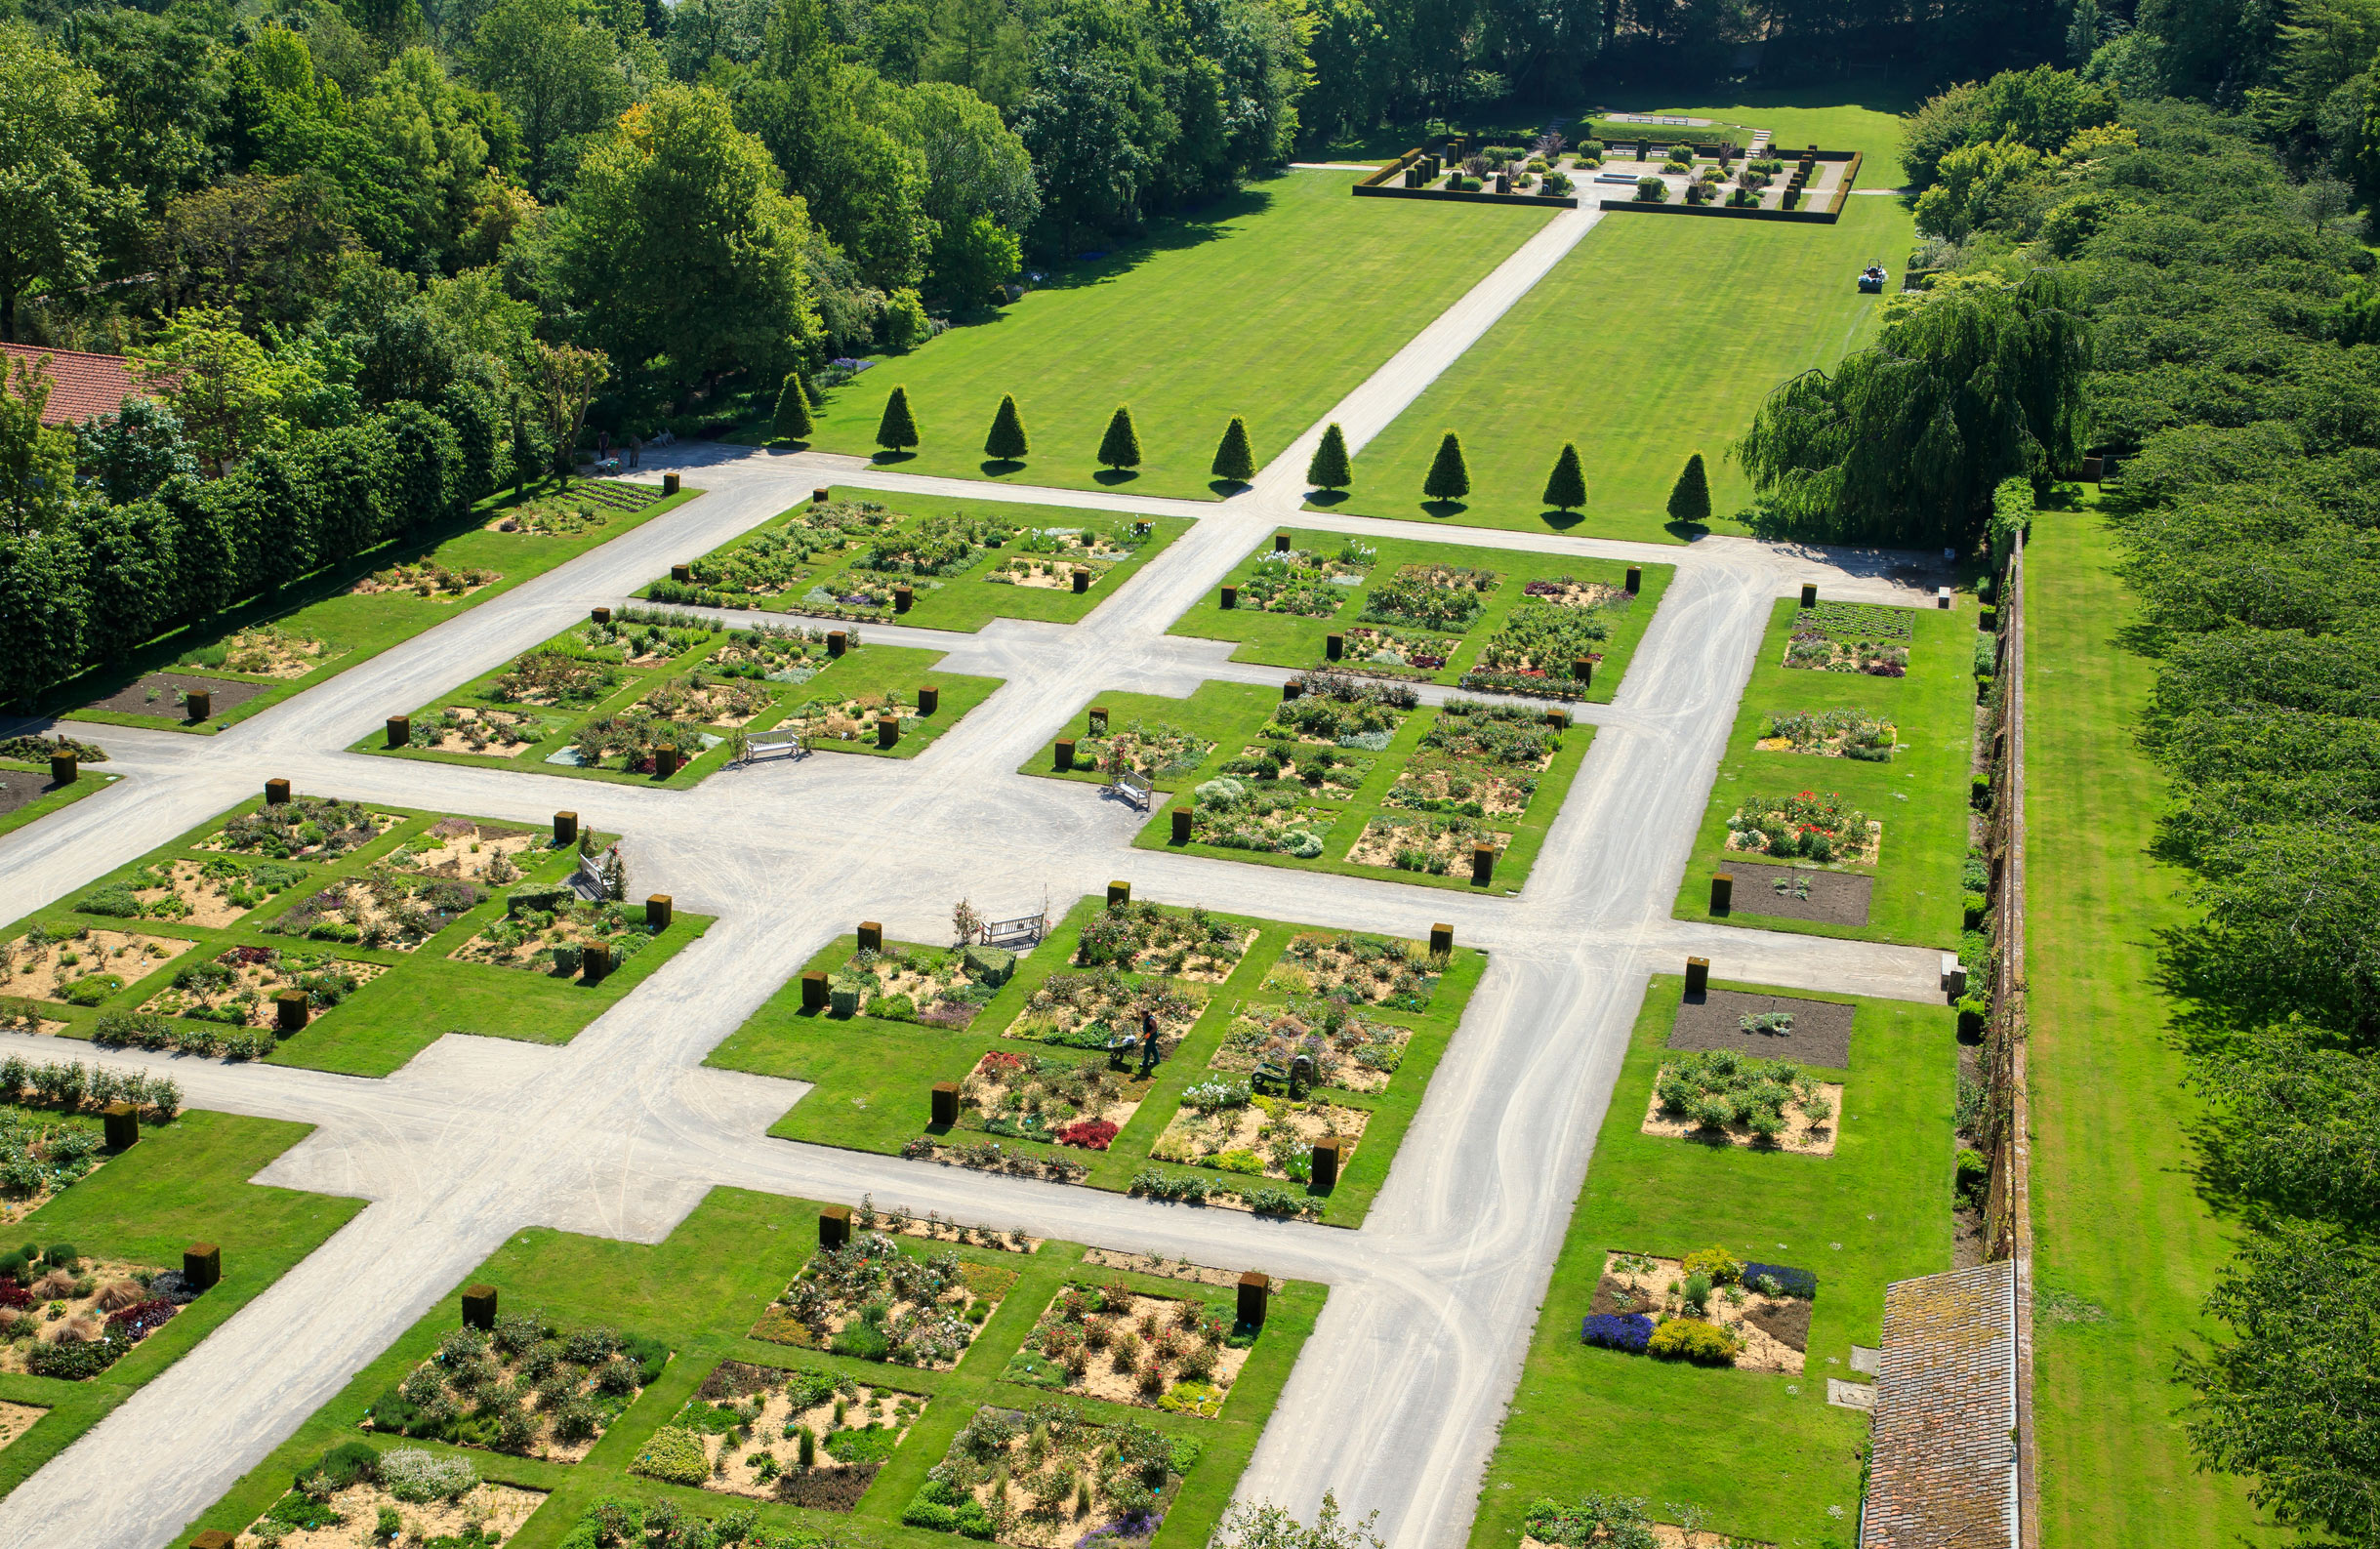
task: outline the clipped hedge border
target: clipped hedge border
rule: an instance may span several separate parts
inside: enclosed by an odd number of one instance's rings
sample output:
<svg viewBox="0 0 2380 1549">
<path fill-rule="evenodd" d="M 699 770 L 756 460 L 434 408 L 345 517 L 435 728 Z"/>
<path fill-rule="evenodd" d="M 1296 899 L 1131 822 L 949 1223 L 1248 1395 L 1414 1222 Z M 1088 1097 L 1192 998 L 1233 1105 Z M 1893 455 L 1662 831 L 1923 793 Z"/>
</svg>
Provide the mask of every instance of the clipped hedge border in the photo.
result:
<svg viewBox="0 0 2380 1549">
<path fill-rule="evenodd" d="M 1352 190 L 1356 196 L 1363 196 L 1566 208 L 1579 208 L 1580 199 L 1576 195 L 1549 195 L 1530 193 L 1498 194 L 1484 191 L 1474 192 L 1367 184 L 1359 182 Z M 1607 200 L 1605 208 L 1612 208 Z"/>
</svg>

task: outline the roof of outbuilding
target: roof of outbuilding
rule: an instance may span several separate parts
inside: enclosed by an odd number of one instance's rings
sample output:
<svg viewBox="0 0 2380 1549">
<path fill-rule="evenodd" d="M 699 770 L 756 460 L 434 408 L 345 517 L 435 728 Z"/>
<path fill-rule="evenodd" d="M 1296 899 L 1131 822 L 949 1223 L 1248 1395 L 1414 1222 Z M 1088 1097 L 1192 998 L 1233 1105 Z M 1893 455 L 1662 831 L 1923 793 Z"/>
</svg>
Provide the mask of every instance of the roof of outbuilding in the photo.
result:
<svg viewBox="0 0 2380 1549">
<path fill-rule="evenodd" d="M 6 351 L 12 376 L 15 361 L 49 359 L 48 372 L 55 386 L 43 414 L 43 424 L 52 426 L 83 422 L 118 412 L 125 398 L 142 394 L 144 387 L 135 373 L 136 363 L 128 357 L 51 348 L 0 342 L 0 351 Z"/>
<path fill-rule="evenodd" d="M 1873 1418 L 1870 1477 L 1861 1538 L 1862 1549 L 2012 1549 L 2016 1542 L 2017 1427 L 2015 1265 L 2004 1261 L 1892 1284 L 1886 1288 L 1880 1366 Z"/>
</svg>

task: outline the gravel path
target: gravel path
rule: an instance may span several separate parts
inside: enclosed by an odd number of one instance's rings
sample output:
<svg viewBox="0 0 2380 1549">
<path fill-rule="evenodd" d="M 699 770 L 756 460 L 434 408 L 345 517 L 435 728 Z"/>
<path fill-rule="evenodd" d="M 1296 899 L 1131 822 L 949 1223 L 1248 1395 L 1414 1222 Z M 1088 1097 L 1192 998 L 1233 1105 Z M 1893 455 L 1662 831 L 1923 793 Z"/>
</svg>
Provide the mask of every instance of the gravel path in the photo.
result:
<svg viewBox="0 0 2380 1549">
<path fill-rule="evenodd" d="M 1309 1514 L 1327 1487 L 1399 1547 L 1460 1543 L 1648 976 L 1702 954 L 1726 977 L 1917 1000 L 1937 995 L 1935 953 L 1671 920 L 1668 911 L 1773 599 L 1817 579 L 1830 596 L 1915 602 L 1886 577 L 1898 555 L 1802 551 L 1721 538 L 1683 549 L 1464 528 L 1464 544 L 1670 562 L 1680 567 L 1614 705 L 1581 707 L 1601 729 L 1522 895 L 1500 900 L 1128 848 L 1139 821 L 1090 788 L 1013 773 L 1102 688 L 1186 695 L 1207 678 L 1277 683 L 1286 672 L 1225 661 L 1231 644 L 1168 637 L 1164 630 L 1281 522 L 1404 539 L 1412 525 L 1297 511 L 1317 425 L 1239 496 L 1218 504 L 1026 488 L 877 471 L 862 460 L 701 446 L 646 454 L 648 476 L 677 467 L 710 494 L 217 737 L 78 725 L 130 779 L 0 840 L 0 888 L 14 917 L 53 902 L 283 776 L 302 791 L 540 824 L 562 802 L 627 840 L 635 892 L 663 891 L 719 922 L 563 1048 L 449 1035 L 386 1080 L 120 1052 L 101 1063 L 172 1069 L 192 1106 L 308 1121 L 319 1127 L 258 1179 L 375 1202 L 328 1243 L 0 1503 L 0 1545 L 164 1544 L 517 1229 L 535 1224 L 653 1243 L 718 1184 L 855 1203 L 861 1195 L 987 1224 L 1329 1282 L 1334 1293 L 1241 1487 Z M 1366 1226 L 1357 1233 L 1033 1183 L 766 1138 L 803 1084 L 700 1069 L 700 1062 L 816 950 L 865 917 L 902 939 L 940 940 L 960 895 L 996 914 L 1094 891 L 1128 876 L 1141 898 L 1416 936 L 1442 919 L 1492 961 Z M 827 480 L 870 488 L 1196 516 L 1199 523 L 1076 627 L 999 621 L 972 636 L 879 626 L 872 638 L 948 648 L 951 671 L 997 674 L 1005 686 L 914 761 L 820 756 L 722 772 L 687 794 L 345 754 L 348 744 L 770 515 Z M 1562 214 L 1330 414 L 1360 447 L 1467 347 L 1600 218 L 1584 211 Z"/>
</svg>

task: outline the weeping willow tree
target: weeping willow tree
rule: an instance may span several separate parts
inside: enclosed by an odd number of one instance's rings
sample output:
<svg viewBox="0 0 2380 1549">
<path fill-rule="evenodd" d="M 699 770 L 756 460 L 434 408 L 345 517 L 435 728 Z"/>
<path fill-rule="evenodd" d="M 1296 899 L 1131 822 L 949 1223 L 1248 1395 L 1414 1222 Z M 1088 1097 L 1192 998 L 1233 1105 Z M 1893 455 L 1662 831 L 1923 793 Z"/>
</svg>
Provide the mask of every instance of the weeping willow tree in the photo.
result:
<svg viewBox="0 0 2380 1549">
<path fill-rule="evenodd" d="M 2076 282 L 2057 270 L 2037 270 L 2013 287 L 1963 286 L 1938 293 L 1888 319 L 1872 346 L 1848 355 L 1833 373 L 1810 370 L 1775 389 L 1732 451 L 1762 498 L 1761 528 L 1813 541 L 1972 549 L 1988 523 L 1995 484 L 2011 476 L 2040 478 L 2078 460 L 2087 422 L 2081 389 L 2091 357 Z"/>
</svg>

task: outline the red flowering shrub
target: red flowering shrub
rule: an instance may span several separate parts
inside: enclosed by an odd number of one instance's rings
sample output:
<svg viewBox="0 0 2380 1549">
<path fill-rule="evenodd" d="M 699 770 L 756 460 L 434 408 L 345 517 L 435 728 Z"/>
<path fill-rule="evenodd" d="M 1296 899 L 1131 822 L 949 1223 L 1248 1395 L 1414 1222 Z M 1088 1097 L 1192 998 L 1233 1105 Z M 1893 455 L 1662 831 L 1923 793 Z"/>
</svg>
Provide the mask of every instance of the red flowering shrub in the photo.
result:
<svg viewBox="0 0 2380 1549">
<path fill-rule="evenodd" d="M 1119 1126 L 1109 1121 L 1092 1119 L 1077 1119 L 1060 1128 L 1056 1137 L 1060 1144 L 1100 1151 L 1107 1150 L 1119 1132 Z"/>
<path fill-rule="evenodd" d="M 995 1050 L 986 1054 L 980 1063 L 980 1068 L 987 1074 L 1001 1073 L 1024 1069 L 1027 1062 L 1023 1055 L 1008 1050 Z"/>
<path fill-rule="evenodd" d="M 30 1306 L 34 1299 L 30 1290 L 14 1280 L 0 1276 L 0 1308 L 19 1309 Z"/>
<path fill-rule="evenodd" d="M 106 1332 L 109 1339 L 137 1342 L 154 1330 L 175 1315 L 179 1308 L 173 1301 L 160 1297 L 151 1297 L 111 1315 L 106 1322 Z"/>
</svg>

